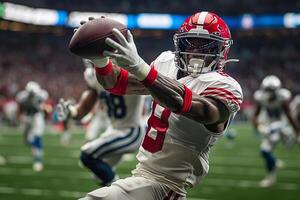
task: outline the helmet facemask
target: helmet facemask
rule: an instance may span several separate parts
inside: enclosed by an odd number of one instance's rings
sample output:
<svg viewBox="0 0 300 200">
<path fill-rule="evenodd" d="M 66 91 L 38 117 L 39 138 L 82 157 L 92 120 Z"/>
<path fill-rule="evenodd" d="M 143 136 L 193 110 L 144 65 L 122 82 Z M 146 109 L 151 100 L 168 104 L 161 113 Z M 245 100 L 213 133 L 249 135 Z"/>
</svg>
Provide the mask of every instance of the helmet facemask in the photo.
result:
<svg viewBox="0 0 300 200">
<path fill-rule="evenodd" d="M 227 54 L 230 46 L 232 44 L 232 40 L 228 39 L 224 39 L 218 35 L 203 33 L 199 33 L 199 29 L 197 32 L 193 33 L 192 32 L 178 33 L 174 35 L 175 53 L 175 58 L 176 66 L 181 70 L 189 74 L 194 77 L 196 77 L 200 74 L 209 72 L 214 71 L 218 69 L 223 67 L 226 59 L 225 54 Z"/>
</svg>

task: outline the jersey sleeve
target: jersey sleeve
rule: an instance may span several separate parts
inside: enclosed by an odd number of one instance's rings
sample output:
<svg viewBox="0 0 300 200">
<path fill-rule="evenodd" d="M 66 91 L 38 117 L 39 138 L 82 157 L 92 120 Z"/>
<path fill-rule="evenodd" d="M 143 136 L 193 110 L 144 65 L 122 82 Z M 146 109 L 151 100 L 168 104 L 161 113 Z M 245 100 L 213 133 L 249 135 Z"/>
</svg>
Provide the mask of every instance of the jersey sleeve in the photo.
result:
<svg viewBox="0 0 300 200">
<path fill-rule="evenodd" d="M 174 65 L 174 54 L 170 51 L 167 51 L 163 52 L 152 62 L 150 66 L 153 67 L 160 73 L 171 78 L 176 78 L 175 74 L 177 73 L 177 67 L 175 70 L 172 66 Z"/>
<path fill-rule="evenodd" d="M 287 89 L 283 88 L 278 91 L 280 99 L 284 102 L 286 102 L 290 101 L 290 100 L 292 96 L 291 92 Z"/>
<path fill-rule="evenodd" d="M 262 100 L 262 95 L 263 97 L 262 91 L 258 90 L 256 91 L 255 92 L 253 96 L 254 100 L 254 101 L 258 103 L 259 102 Z"/>
<path fill-rule="evenodd" d="M 27 94 L 25 91 L 23 91 L 19 92 L 16 96 L 16 101 L 19 103 L 23 103 L 26 99 L 28 95 Z"/>
<path fill-rule="evenodd" d="M 228 109 L 231 113 L 235 113 L 239 110 L 243 99 L 243 95 L 242 90 L 240 86 L 234 79 L 228 78 L 229 79 L 219 80 L 208 86 L 200 95 L 203 96 L 208 97 L 212 97 L 219 100 L 224 103 L 224 104 Z"/>
<path fill-rule="evenodd" d="M 88 86 L 89 87 L 97 91 L 98 92 L 104 91 L 104 89 L 99 83 L 97 80 L 94 68 L 92 67 L 87 67 L 84 72 L 84 78 Z"/>
<path fill-rule="evenodd" d="M 47 100 L 49 97 L 49 95 L 47 91 L 45 90 L 41 90 L 40 95 L 40 96 L 42 100 L 43 101 Z"/>
</svg>

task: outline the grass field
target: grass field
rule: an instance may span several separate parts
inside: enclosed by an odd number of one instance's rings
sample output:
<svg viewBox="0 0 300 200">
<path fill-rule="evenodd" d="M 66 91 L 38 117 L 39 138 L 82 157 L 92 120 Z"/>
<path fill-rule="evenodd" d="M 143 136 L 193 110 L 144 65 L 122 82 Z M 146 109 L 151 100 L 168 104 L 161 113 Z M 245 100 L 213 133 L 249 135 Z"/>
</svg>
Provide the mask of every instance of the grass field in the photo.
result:
<svg viewBox="0 0 300 200">
<path fill-rule="evenodd" d="M 238 134 L 234 144 L 230 144 L 224 137 L 212 150 L 210 158 L 210 172 L 202 184 L 190 190 L 188 194 L 188 199 L 193 200 L 261 200 L 259 199 L 285 200 L 300 199 L 300 145 L 295 146 L 291 149 L 287 149 L 279 145 L 276 150 L 276 154 L 286 163 L 286 167 L 280 171 L 277 184 L 271 188 L 263 189 L 257 186 L 259 180 L 263 178 L 265 174 L 262 161 L 259 156 L 259 138 L 251 132 L 251 127 L 247 124 L 239 124 L 234 127 L 237 130 Z M 59 135 L 47 133 L 44 137 L 45 149 L 45 167 L 44 171 L 38 173 L 32 171 L 32 159 L 30 149 L 23 144 L 23 139 L 19 130 L 0 126 L 0 155 L 4 156 L 7 160 L 7 164 L 0 167 L 0 200 L 27 200 L 74 199 L 83 196 L 86 192 L 97 188 L 97 186 L 86 169 L 81 168 L 78 164 L 79 148 L 83 142 L 84 135 L 79 133 L 83 130 L 78 129 L 79 134 L 74 134 L 69 147 L 62 147 L 59 142 Z M 134 167 L 136 162 L 133 156 L 127 156 L 118 169 L 118 173 L 123 177 L 129 176 L 130 172 Z"/>
</svg>

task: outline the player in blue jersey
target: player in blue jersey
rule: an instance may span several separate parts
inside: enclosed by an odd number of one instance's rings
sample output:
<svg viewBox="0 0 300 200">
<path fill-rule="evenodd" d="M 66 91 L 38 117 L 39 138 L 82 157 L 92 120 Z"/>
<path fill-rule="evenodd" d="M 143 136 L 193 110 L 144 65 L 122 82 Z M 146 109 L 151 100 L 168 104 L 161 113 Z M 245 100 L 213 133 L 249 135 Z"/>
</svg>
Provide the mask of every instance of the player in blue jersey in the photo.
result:
<svg viewBox="0 0 300 200">
<path fill-rule="evenodd" d="M 25 90 L 19 92 L 16 97 L 16 102 L 17 100 L 19 106 L 18 113 L 19 118 L 23 126 L 24 130 L 24 134 L 26 143 L 30 145 L 32 149 L 34 159 L 33 168 L 34 171 L 41 171 L 43 168 L 43 164 L 42 160 L 43 152 L 42 136 L 44 131 L 45 125 L 45 106 L 44 102 L 49 97 L 47 91 L 43 90 L 37 82 L 31 81 L 26 84 Z"/>
<path fill-rule="evenodd" d="M 66 119 L 69 116 L 75 119 L 79 119 L 86 115 L 94 106 L 97 101 L 98 97 L 100 97 L 100 106 L 101 108 L 98 114 L 99 116 L 92 122 L 98 127 L 106 128 L 106 130 L 100 137 L 86 143 L 81 149 L 81 160 L 85 167 L 92 171 L 95 176 L 99 179 L 102 185 L 109 185 L 113 180 L 117 179 L 114 169 L 122 158 L 123 154 L 135 152 L 138 148 L 144 136 L 144 127 L 142 117 L 144 102 L 144 97 L 135 95 L 115 95 L 105 91 L 101 86 L 96 79 L 94 68 L 90 62 L 85 61 L 86 69 L 84 73 L 84 77 L 88 86 L 88 90 L 85 91 L 77 105 L 72 105 L 65 101 L 61 101 L 57 107 L 58 116 L 62 120 Z M 102 114 L 106 111 L 109 120 Z M 99 130 L 97 127 L 95 130 Z"/>
</svg>

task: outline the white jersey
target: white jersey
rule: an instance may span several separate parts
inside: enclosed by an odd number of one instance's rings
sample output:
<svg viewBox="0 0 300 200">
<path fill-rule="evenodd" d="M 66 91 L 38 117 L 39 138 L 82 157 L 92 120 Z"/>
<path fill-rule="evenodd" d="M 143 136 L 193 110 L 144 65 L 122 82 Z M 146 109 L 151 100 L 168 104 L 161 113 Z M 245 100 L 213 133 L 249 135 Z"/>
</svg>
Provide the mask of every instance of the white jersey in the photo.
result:
<svg viewBox="0 0 300 200">
<path fill-rule="evenodd" d="M 28 90 L 23 90 L 18 93 L 16 97 L 16 101 L 21 105 L 24 111 L 24 114 L 27 115 L 31 116 L 35 114 L 36 113 L 40 112 L 42 107 L 41 107 L 43 102 L 48 98 L 48 94 L 47 91 L 43 90 L 41 90 L 37 93 L 33 93 L 26 91 Z"/>
<path fill-rule="evenodd" d="M 261 110 L 259 115 L 258 118 L 259 123 L 267 125 L 273 122 L 279 121 L 286 120 L 286 116 L 283 110 L 283 104 L 289 102 L 291 97 L 291 92 L 285 88 L 281 88 L 275 92 L 275 96 L 274 99 L 270 100 L 270 93 L 263 90 L 257 90 L 254 94 L 254 99 L 257 103 L 257 104 L 261 106 Z"/>
<path fill-rule="evenodd" d="M 116 129 L 122 129 L 130 127 L 136 127 L 141 124 L 143 108 L 144 104 L 144 97 L 137 95 L 126 95 L 122 96 L 114 95 L 105 91 L 101 85 L 98 82 L 96 78 L 95 72 L 93 68 L 86 68 L 84 75 L 86 81 L 89 87 L 96 90 L 99 94 L 100 99 L 106 104 L 106 108 L 111 122 L 111 126 Z"/>
<path fill-rule="evenodd" d="M 196 122 L 181 115 L 170 112 L 170 110 L 162 107 L 154 102 L 151 115 L 148 121 L 148 129 L 142 145 L 137 156 L 139 163 L 133 173 L 134 176 L 141 176 L 164 183 L 172 189 L 180 194 L 185 195 L 186 191 L 186 187 L 190 187 L 200 182 L 203 177 L 207 174 L 209 169 L 208 154 L 210 149 L 225 131 L 218 133 L 211 132 L 202 124 Z M 232 78 L 223 72 L 209 72 L 211 73 L 202 74 L 195 78 L 187 76 L 177 80 L 185 85 L 195 93 L 205 96 L 209 96 L 217 99 L 223 102 L 227 107 L 231 115 L 231 120 L 239 109 L 242 101 L 242 91 L 240 85 Z M 169 51 L 161 54 L 152 64 L 159 72 L 168 77 L 176 79 L 178 69 L 175 66 L 174 59 L 174 55 Z"/>
</svg>

